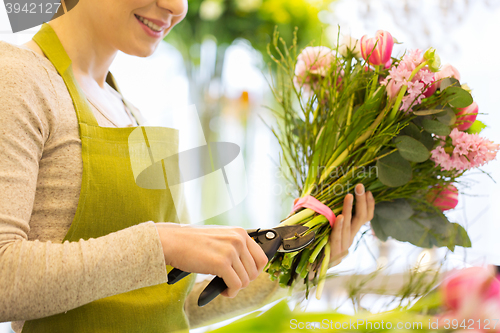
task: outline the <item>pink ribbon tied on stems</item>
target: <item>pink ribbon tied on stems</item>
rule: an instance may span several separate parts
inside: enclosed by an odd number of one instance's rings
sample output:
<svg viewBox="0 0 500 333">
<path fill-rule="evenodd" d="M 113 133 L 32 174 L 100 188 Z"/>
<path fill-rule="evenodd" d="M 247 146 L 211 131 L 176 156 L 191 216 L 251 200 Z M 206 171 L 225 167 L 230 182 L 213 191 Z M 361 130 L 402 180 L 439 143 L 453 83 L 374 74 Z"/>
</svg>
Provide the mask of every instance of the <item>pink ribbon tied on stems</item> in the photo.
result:
<svg viewBox="0 0 500 333">
<path fill-rule="evenodd" d="M 294 205 L 292 211 L 294 212 L 300 208 L 305 207 L 303 208 L 308 208 L 326 217 L 328 220 L 332 229 L 336 219 L 336 217 L 332 210 L 327 206 L 312 196 L 311 195 L 307 195 L 301 198 L 296 198 L 294 201 Z"/>
</svg>

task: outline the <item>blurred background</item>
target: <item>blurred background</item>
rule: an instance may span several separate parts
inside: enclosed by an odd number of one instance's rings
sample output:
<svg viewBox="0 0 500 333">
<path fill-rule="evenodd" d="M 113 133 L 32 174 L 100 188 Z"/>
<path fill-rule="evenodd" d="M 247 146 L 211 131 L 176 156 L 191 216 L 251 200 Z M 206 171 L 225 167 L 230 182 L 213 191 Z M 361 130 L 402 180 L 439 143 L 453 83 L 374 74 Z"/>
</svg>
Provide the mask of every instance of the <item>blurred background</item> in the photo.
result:
<svg viewBox="0 0 500 333">
<path fill-rule="evenodd" d="M 168 126 L 169 120 L 186 105 L 195 104 L 207 142 L 226 141 L 236 143 L 241 147 L 248 181 L 248 194 L 244 201 L 225 213 L 206 220 L 205 224 L 238 225 L 246 228 L 274 226 L 290 212 L 295 193 L 289 193 L 278 169 L 279 145 L 262 120 L 272 123 L 272 114 L 266 107 L 274 104 L 267 82 L 269 78 L 266 48 L 276 24 L 281 34 L 289 44 L 294 27 L 298 27 L 299 45 L 336 45 L 338 33 L 359 38 L 366 34 L 372 37 L 378 29 L 388 30 L 401 44 L 395 47 L 394 55 L 401 55 L 405 49 L 436 47 L 443 64 L 450 63 L 460 71 L 463 83 L 468 84 L 479 107 L 479 119 L 489 126 L 481 134 L 500 144 L 500 113 L 498 101 L 500 94 L 500 68 L 495 59 L 500 53 L 500 46 L 496 38 L 500 28 L 500 0 L 348 0 L 325 1 L 315 0 L 189 0 L 189 13 L 185 20 L 176 27 L 151 57 L 139 58 L 119 53 L 111 68 L 125 97 L 140 109 L 149 122 Z M 481 169 L 469 172 L 459 186 L 460 194 L 457 208 L 447 213 L 451 221 L 461 223 L 467 230 L 472 242 L 471 249 L 457 248 L 454 254 L 442 249 L 422 249 L 396 241 L 381 243 L 369 233 L 353 244 L 348 257 L 330 272 L 345 276 L 367 274 L 382 266 L 386 275 L 399 275 L 419 263 L 422 268 L 444 260 L 445 269 L 488 263 L 500 265 L 500 161 L 494 161 Z M 347 294 L 335 277 L 327 285 L 321 301 L 311 299 L 307 304 L 307 311 L 337 308 L 348 313 L 353 312 L 352 305 L 346 302 Z M 31 39 L 39 27 L 12 35 L 4 5 L 0 0 L 0 40 L 19 45 Z M 362 299 L 362 307 L 376 310 L 385 306 L 380 297 Z M 10 332 L 9 323 L 0 323 L 0 332 Z"/>
</svg>

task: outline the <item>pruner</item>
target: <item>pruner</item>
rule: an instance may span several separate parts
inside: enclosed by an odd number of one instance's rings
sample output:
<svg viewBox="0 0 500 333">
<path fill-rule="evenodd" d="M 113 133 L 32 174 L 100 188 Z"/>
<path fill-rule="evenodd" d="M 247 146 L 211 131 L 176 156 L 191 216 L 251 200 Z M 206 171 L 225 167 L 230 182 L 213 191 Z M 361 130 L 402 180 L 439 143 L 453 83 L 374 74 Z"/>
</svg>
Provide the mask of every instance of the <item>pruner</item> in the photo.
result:
<svg viewBox="0 0 500 333">
<path fill-rule="evenodd" d="M 268 229 L 255 229 L 247 230 L 248 235 L 254 239 L 264 251 L 268 259 L 271 260 L 277 252 L 292 252 L 299 251 L 313 242 L 316 234 L 313 232 L 306 233 L 310 228 L 300 225 L 292 225 L 290 226 L 280 226 Z M 207 286 L 200 295 L 198 301 L 198 306 L 203 306 L 207 304 L 227 288 L 223 279 L 219 277 L 215 277 Z M 174 284 L 190 274 L 174 267 L 168 274 L 168 284 Z"/>
</svg>

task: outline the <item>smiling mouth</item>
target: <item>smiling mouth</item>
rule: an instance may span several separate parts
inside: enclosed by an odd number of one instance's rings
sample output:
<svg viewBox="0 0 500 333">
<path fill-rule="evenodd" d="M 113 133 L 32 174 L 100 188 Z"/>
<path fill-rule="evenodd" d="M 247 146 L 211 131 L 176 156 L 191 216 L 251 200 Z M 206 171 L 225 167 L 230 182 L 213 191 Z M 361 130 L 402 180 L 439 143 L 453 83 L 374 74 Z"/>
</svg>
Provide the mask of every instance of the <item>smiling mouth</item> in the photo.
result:
<svg viewBox="0 0 500 333">
<path fill-rule="evenodd" d="M 165 29 L 148 20 L 136 14 L 134 14 L 136 18 L 153 31 L 156 32 L 160 32 L 164 30 Z"/>
</svg>

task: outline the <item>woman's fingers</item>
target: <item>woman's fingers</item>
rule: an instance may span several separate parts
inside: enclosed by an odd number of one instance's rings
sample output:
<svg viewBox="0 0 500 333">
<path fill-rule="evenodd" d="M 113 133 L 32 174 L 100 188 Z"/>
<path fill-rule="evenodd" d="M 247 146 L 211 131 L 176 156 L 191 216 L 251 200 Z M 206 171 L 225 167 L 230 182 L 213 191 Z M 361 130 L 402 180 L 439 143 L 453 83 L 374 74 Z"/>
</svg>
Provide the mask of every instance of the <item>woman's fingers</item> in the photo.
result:
<svg viewBox="0 0 500 333">
<path fill-rule="evenodd" d="M 330 266 L 335 265 L 340 253 L 342 252 L 342 236 L 343 226 L 344 220 L 345 220 L 343 215 L 339 215 L 336 219 L 335 221 L 333 230 L 330 236 L 331 241 L 330 245 L 331 247 L 330 262 Z"/>
<path fill-rule="evenodd" d="M 331 254 L 337 253 L 341 252 L 342 248 L 342 235 L 343 225 L 345 218 L 341 215 L 339 215 L 336 220 L 334 225 L 334 229 L 332 233 L 331 248 Z"/>
<path fill-rule="evenodd" d="M 348 254 L 348 250 L 352 244 L 355 236 L 362 226 L 367 222 L 373 218 L 375 203 L 373 195 L 370 191 L 366 192 L 363 184 L 357 184 L 354 189 L 355 197 L 352 194 L 347 194 L 344 200 L 342 214 L 337 217 L 331 236 L 331 250 L 330 265 L 333 266 L 337 264 Z M 356 202 L 355 216 L 352 216 L 352 209 L 354 198 L 355 198 Z M 342 225 L 341 227 L 339 221 L 342 217 Z"/>
<path fill-rule="evenodd" d="M 356 203 L 355 218 L 356 222 L 354 226 L 356 228 L 357 228 L 359 223 L 361 223 L 360 228 L 364 222 L 367 216 L 367 198 L 363 184 L 357 184 L 354 191 L 356 196 Z"/>
<path fill-rule="evenodd" d="M 268 259 L 261 247 L 248 235 L 247 240 L 248 255 L 242 256 L 241 258 L 244 265 L 247 271 L 250 281 L 252 281 L 257 278 L 259 274 L 264 268 L 268 261 Z"/>
<path fill-rule="evenodd" d="M 248 234 L 243 228 L 233 227 L 218 227 L 179 225 L 168 223 L 156 223 L 163 249 L 166 264 L 187 272 L 217 275 L 224 280 L 228 288 L 222 295 L 234 297 L 240 289 L 246 286 L 257 277 L 267 263 L 267 258 L 264 252 Z"/>
<path fill-rule="evenodd" d="M 370 221 L 372 220 L 374 216 L 375 202 L 373 195 L 371 191 L 368 191 L 367 194 L 367 211 L 368 217 L 367 215 L 367 220 Z"/>
<path fill-rule="evenodd" d="M 248 274 L 245 279 L 245 275 L 246 273 L 242 263 L 238 260 L 234 260 L 232 266 L 227 267 L 221 275 L 220 277 L 223 279 L 227 287 L 228 288 L 221 293 L 224 296 L 232 298 L 236 296 L 239 291 L 243 286 L 242 280 L 248 280 Z"/>
<path fill-rule="evenodd" d="M 345 198 L 344 199 L 342 214 L 344 216 L 345 220 L 348 220 L 350 225 L 350 223 L 352 218 L 352 212 L 353 202 L 354 198 L 352 194 L 347 194 Z"/>
<path fill-rule="evenodd" d="M 342 231 L 342 241 L 341 252 L 348 251 L 348 250 L 351 244 L 351 219 L 345 219 L 343 224 Z"/>
</svg>

